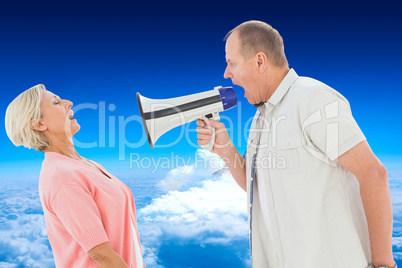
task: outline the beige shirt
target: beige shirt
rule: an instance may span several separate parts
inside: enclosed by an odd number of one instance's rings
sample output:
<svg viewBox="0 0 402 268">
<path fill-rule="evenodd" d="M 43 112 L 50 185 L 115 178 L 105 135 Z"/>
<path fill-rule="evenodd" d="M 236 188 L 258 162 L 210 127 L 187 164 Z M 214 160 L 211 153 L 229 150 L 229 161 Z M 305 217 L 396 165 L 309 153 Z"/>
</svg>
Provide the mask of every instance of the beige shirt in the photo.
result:
<svg viewBox="0 0 402 268">
<path fill-rule="evenodd" d="M 265 120 L 256 160 L 256 178 L 253 183 L 253 202 L 250 204 L 251 162 L 258 144 L 256 122 L 260 111 L 256 112 L 250 131 L 246 156 L 248 201 L 252 211 L 251 235 L 252 263 L 254 268 L 314 268 L 318 267 L 333 268 L 366 268 L 371 262 L 371 254 L 367 223 L 359 191 L 359 185 L 355 176 L 335 161 L 338 157 L 364 140 L 364 136 L 354 119 L 348 102 L 342 95 L 328 86 L 314 79 L 299 76 L 291 69 L 269 100 L 261 109 L 263 113 L 260 119 Z"/>
</svg>

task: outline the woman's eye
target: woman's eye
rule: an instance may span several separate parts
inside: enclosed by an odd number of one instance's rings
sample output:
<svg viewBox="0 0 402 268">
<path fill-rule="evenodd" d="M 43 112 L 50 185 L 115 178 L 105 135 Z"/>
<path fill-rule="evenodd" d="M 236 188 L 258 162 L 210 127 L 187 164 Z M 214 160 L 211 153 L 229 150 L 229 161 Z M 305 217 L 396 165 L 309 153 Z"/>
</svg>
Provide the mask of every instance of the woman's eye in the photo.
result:
<svg viewBox="0 0 402 268">
<path fill-rule="evenodd" d="M 55 102 L 54 104 L 56 105 L 60 103 L 61 102 Z"/>
</svg>

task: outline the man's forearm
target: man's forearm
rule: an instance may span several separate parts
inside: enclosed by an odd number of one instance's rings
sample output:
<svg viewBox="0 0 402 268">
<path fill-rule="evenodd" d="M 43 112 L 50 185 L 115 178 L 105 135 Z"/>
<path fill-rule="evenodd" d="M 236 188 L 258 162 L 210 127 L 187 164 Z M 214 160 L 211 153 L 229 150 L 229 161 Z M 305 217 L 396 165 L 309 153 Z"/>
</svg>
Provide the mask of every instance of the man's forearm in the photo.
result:
<svg viewBox="0 0 402 268">
<path fill-rule="evenodd" d="M 245 191 L 247 191 L 246 168 L 246 162 L 245 160 L 240 154 L 233 144 L 231 144 L 223 155 L 221 156 L 233 177 L 239 186 Z"/>
<path fill-rule="evenodd" d="M 368 224 L 373 264 L 376 266 L 384 266 L 393 267 L 394 263 L 392 253 L 392 220 L 393 220 L 391 199 L 388 182 L 388 177 L 386 171 L 382 170 L 378 172 L 374 172 L 369 178 L 366 177 L 360 185 L 360 192 Z"/>
</svg>

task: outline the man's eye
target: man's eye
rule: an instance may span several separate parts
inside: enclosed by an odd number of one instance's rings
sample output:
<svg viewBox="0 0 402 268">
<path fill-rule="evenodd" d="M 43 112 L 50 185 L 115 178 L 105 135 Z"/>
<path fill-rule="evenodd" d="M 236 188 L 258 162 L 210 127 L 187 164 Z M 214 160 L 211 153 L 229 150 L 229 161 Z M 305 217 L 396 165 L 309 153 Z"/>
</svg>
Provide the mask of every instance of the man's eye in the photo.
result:
<svg viewBox="0 0 402 268">
<path fill-rule="evenodd" d="M 60 103 L 61 102 L 55 102 L 54 104 L 56 105 Z"/>
</svg>

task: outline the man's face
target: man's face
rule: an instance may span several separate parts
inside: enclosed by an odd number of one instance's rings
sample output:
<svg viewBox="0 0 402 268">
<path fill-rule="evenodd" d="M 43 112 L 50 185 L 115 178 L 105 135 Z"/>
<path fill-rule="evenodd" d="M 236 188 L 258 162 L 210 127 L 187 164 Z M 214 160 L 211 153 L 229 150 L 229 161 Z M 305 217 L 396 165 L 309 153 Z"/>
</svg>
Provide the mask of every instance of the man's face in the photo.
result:
<svg viewBox="0 0 402 268">
<path fill-rule="evenodd" d="M 256 79 L 254 79 L 254 73 L 257 69 L 253 67 L 254 57 L 249 57 L 251 58 L 246 61 L 241 53 L 240 41 L 239 43 L 238 34 L 234 31 L 227 40 L 225 49 L 226 53 L 226 58 L 227 66 L 224 73 L 224 78 L 231 78 L 233 84 L 241 86 L 246 91 L 244 96 L 248 99 L 249 103 L 254 104 L 261 101 L 258 92 L 256 85 Z"/>
</svg>

